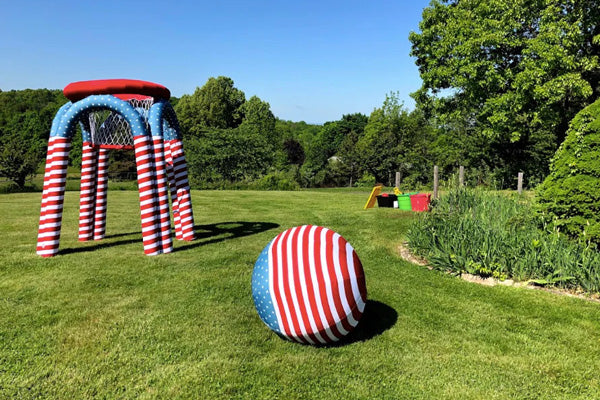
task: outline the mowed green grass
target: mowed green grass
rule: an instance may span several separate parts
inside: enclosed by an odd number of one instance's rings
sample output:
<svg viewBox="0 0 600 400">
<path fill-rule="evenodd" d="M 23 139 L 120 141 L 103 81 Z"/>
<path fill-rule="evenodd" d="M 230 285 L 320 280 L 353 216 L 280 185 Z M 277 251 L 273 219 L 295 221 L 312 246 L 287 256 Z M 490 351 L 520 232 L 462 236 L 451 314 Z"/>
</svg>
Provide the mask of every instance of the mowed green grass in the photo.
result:
<svg viewBox="0 0 600 400">
<path fill-rule="evenodd" d="M 368 192 L 352 191 L 335 192 L 305 191 L 296 192 L 194 191 L 192 196 L 199 240 L 176 244 L 174 253 L 153 257 L 143 256 L 136 191 L 110 191 L 108 201 L 107 240 L 80 244 L 77 240 L 78 192 L 67 192 L 60 255 L 47 260 L 34 255 L 41 193 L 0 195 L 0 398 L 79 398 L 318 399 L 329 398 L 364 399 L 596 398 L 600 397 L 600 304 L 519 288 L 479 286 L 405 262 L 398 257 L 396 250 L 414 214 L 391 209 L 362 210 Z M 250 281 L 253 265 L 261 250 L 282 230 L 301 224 L 320 224 L 339 232 L 354 246 L 364 266 L 370 302 L 359 328 L 347 343 L 333 347 L 312 347 L 281 340 L 260 321 L 252 302 Z"/>
</svg>

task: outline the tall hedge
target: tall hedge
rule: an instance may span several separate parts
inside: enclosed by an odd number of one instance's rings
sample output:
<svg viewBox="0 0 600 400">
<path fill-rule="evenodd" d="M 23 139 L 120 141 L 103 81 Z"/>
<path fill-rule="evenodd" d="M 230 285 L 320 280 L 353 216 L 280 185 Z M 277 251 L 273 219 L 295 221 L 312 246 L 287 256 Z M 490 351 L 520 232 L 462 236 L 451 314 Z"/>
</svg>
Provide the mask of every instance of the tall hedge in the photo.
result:
<svg viewBox="0 0 600 400">
<path fill-rule="evenodd" d="M 547 222 L 553 222 L 560 231 L 574 237 L 580 237 L 600 245 L 600 99 L 577 114 L 571 122 L 566 138 L 557 151 L 550 164 L 550 173 L 538 189 L 537 196 L 539 208 Z"/>
</svg>

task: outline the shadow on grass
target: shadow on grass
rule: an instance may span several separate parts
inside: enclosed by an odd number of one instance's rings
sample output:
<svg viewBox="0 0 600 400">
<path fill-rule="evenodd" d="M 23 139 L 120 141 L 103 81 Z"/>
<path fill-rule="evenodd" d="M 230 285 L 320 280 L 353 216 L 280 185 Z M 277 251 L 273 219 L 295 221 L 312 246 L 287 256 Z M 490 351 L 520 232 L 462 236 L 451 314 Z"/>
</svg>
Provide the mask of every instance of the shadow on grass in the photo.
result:
<svg viewBox="0 0 600 400">
<path fill-rule="evenodd" d="M 203 246 L 228 240 L 251 235 L 279 227 L 278 224 L 267 222 L 257 222 L 235 221 L 233 222 L 223 222 L 214 224 L 200 225 L 196 225 L 194 229 L 197 239 L 188 243 L 177 247 L 173 251 L 181 251 Z M 111 242 L 99 241 L 86 242 L 85 247 L 69 248 L 60 250 L 58 254 L 62 255 L 79 253 L 95 251 L 100 249 L 132 244 L 137 243 L 142 244 L 141 238 L 135 238 Z M 141 235 L 141 232 L 136 232 L 122 233 L 107 235 L 104 240 L 133 235 Z"/>
<path fill-rule="evenodd" d="M 358 342 L 363 342 L 371 339 L 383 333 L 395 325 L 398 318 L 398 314 L 395 309 L 381 302 L 373 300 L 367 300 L 365 310 L 361 319 L 357 327 L 347 336 L 338 342 L 323 347 L 339 347 Z"/>
<path fill-rule="evenodd" d="M 120 233 L 107 235 L 106 234 L 105 239 L 110 239 L 114 238 L 127 236 L 134 235 L 140 235 L 141 233 L 141 231 L 133 231 L 135 232 Z"/>
<path fill-rule="evenodd" d="M 233 222 L 224 222 L 215 224 L 201 225 L 195 225 L 194 228 L 196 239 L 188 244 L 177 247 L 174 251 L 180 251 L 220 242 L 231 239 L 252 235 L 279 227 L 279 224 L 268 222 L 258 222 L 237 221 Z"/>
<path fill-rule="evenodd" d="M 82 243 L 86 243 L 85 247 L 69 248 L 59 250 L 58 254 L 61 255 L 73 254 L 89 252 L 96 251 L 100 249 L 126 245 L 137 243 L 143 244 L 142 243 L 141 239 L 130 239 L 126 240 L 122 240 L 114 242 L 92 241 Z M 96 243 L 92 245 L 88 243 Z M 125 234 L 121 235 L 125 237 Z"/>
</svg>

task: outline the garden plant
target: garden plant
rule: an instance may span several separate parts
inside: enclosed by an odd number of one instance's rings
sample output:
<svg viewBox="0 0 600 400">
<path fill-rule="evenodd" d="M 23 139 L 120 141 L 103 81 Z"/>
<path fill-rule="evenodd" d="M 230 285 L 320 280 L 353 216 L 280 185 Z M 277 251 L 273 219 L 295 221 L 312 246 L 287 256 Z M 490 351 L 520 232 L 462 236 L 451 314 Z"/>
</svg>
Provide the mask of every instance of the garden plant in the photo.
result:
<svg viewBox="0 0 600 400">
<path fill-rule="evenodd" d="M 424 257 L 437 269 L 458 274 L 467 273 L 502 279 L 510 278 L 521 281 L 532 280 L 537 284 L 555 286 L 597 293 L 600 289 L 600 255 L 593 244 L 582 241 L 573 241 L 552 224 L 545 223 L 543 217 L 535 211 L 530 199 L 520 195 L 470 189 L 454 189 L 438 200 L 430 213 L 416 220 L 411 227 L 407 236 L 410 247 L 417 254 Z"/>
</svg>

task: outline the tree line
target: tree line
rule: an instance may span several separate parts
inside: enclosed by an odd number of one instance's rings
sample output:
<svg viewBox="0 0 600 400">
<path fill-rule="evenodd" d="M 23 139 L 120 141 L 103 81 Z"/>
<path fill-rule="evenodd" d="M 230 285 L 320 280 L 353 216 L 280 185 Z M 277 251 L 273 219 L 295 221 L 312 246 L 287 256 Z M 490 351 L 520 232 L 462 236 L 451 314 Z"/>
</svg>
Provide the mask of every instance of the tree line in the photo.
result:
<svg viewBox="0 0 600 400">
<path fill-rule="evenodd" d="M 576 113 L 600 96 L 600 0 L 433 0 L 423 13 L 418 32 L 411 32 L 409 36 L 423 86 L 412 95 L 416 102 L 415 110 L 405 109 L 396 92 L 388 93 L 382 103 L 367 116 L 359 113 L 343 115 L 339 120 L 319 125 L 280 120 L 272 113 L 269 103 L 255 96 L 249 97 L 227 77 L 213 77 L 191 94 L 171 99 L 182 127 L 192 185 L 197 188 L 234 188 L 289 189 L 305 187 L 370 185 L 376 182 L 392 184 L 396 170 L 401 173 L 403 185 L 407 188 L 430 184 L 432 165 L 438 165 L 444 177 L 465 165 L 470 183 L 500 188 L 511 187 L 518 172 L 523 170 L 530 186 L 537 185 L 548 173 L 549 161 L 564 138 L 570 122 Z M 45 146 L 53 114 L 66 100 L 59 91 L 44 90 L 0 92 L 0 175 L 12 179 L 19 188 L 43 161 Z M 117 172 L 135 166 L 130 157 L 114 154 L 113 170 Z M 76 150 L 72 162 L 77 165 Z"/>
<path fill-rule="evenodd" d="M 426 167 L 418 156 L 426 147 L 428 128 L 427 122 L 418 111 L 408 112 L 399 101 L 397 92 L 389 94 L 381 107 L 368 116 L 359 113 L 344 115 L 340 120 L 328 122 L 321 126 L 277 119 L 271 111 L 268 103 L 255 96 L 246 101 L 244 92 L 235 87 L 232 79 L 223 76 L 209 79 L 206 84 L 190 95 L 185 95 L 176 101 L 175 108 L 182 128 L 192 182 L 196 186 L 205 188 L 240 186 L 263 188 L 280 188 L 334 186 L 350 186 L 364 182 L 371 184 L 377 181 L 389 183 L 391 173 L 403 168 L 407 171 L 406 178 L 422 183 L 427 181 Z"/>
</svg>

